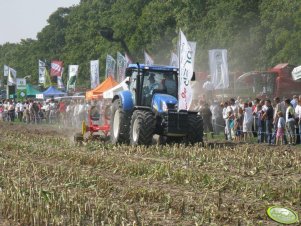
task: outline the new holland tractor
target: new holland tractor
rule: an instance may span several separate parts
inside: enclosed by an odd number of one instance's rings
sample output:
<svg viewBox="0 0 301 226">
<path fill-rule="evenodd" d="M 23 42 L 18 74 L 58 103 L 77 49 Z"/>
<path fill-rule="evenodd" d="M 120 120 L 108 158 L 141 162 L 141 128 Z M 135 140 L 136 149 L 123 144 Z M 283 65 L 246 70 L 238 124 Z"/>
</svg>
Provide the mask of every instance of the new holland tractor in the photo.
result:
<svg viewBox="0 0 301 226">
<path fill-rule="evenodd" d="M 112 104 L 110 126 L 110 139 L 113 144 L 122 143 L 129 143 L 132 145 L 150 145 L 153 141 L 153 135 L 159 135 L 159 140 L 163 143 L 182 142 L 188 144 L 192 144 L 203 141 L 203 123 L 202 118 L 197 112 L 184 110 L 178 111 L 177 104 L 178 106 L 178 68 L 169 66 L 145 65 L 129 64 L 125 75 L 130 77 L 129 82 L 129 90 L 122 91 L 116 94 L 112 100 Z"/>
</svg>

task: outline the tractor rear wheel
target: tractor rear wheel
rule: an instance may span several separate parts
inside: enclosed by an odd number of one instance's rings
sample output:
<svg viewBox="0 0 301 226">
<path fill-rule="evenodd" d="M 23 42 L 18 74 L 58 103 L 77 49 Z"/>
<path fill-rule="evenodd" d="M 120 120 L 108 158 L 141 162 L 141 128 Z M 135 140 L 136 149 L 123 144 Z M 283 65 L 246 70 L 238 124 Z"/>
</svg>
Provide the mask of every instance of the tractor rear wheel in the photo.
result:
<svg viewBox="0 0 301 226">
<path fill-rule="evenodd" d="M 130 118 L 130 113 L 127 112 L 122 109 L 122 105 L 120 99 L 116 99 L 113 103 L 111 112 L 110 129 L 110 137 L 111 143 L 115 144 L 120 143 L 129 143 L 129 138 Z"/>
<path fill-rule="evenodd" d="M 153 140 L 153 134 L 155 130 L 155 118 L 152 112 L 149 111 L 137 110 L 132 115 L 130 131 L 130 144 L 133 145 L 151 145 Z"/>
<path fill-rule="evenodd" d="M 203 121 L 201 116 L 197 114 L 189 114 L 188 117 L 188 133 L 185 140 L 187 144 L 194 144 L 199 142 L 203 142 Z"/>
</svg>

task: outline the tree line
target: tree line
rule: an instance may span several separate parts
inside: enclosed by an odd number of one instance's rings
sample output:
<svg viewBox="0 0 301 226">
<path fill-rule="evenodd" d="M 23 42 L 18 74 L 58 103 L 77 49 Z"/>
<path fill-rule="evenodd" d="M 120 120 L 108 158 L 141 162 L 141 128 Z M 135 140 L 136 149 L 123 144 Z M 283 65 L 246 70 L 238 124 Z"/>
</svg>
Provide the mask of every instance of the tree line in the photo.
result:
<svg viewBox="0 0 301 226">
<path fill-rule="evenodd" d="M 6 43 L 0 46 L 0 66 L 8 65 L 16 69 L 19 75 L 32 75 L 30 81 L 34 84 L 38 82 L 38 59 L 50 61 L 54 59 L 63 60 L 65 65 L 78 64 L 79 68 L 78 84 L 89 87 L 90 83 L 90 60 L 100 59 L 100 76 L 104 76 L 106 54 L 116 56 L 117 51 L 128 53 L 134 61 L 144 62 L 143 51 L 147 50 L 153 57 L 156 64 L 169 64 L 171 51 L 176 51 L 179 28 L 181 28 L 189 40 L 197 42 L 197 46 L 195 66 L 195 71 L 208 71 L 208 49 L 223 48 L 228 49 L 229 71 L 245 71 L 266 69 L 280 63 L 286 62 L 296 65 L 301 65 L 301 1 L 297 0 L 250 0 L 246 1 L 242 0 L 164 0 L 81 0 L 80 4 L 67 8 L 59 8 L 49 16 L 48 23 L 37 35 L 37 39 L 24 39 L 19 43 Z M 67 69 L 63 77 L 66 82 Z M 0 70 L 0 76 L 3 77 L 3 70 Z"/>
</svg>

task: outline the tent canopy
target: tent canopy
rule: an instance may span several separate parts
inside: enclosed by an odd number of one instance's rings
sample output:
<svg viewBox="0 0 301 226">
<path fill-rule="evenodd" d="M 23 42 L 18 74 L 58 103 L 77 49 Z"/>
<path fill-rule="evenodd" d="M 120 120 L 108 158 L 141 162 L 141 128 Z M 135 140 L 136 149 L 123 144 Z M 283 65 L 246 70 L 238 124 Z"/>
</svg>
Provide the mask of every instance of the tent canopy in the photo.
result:
<svg viewBox="0 0 301 226">
<path fill-rule="evenodd" d="M 103 92 L 116 86 L 117 84 L 118 86 L 118 82 L 115 81 L 113 77 L 110 76 L 106 79 L 99 85 L 94 89 L 86 92 L 86 100 L 91 100 L 99 98 L 103 93 Z"/>
<path fill-rule="evenodd" d="M 35 88 L 30 84 L 26 84 L 26 95 L 29 96 L 36 96 L 36 94 L 40 94 L 41 92 Z"/>
<path fill-rule="evenodd" d="M 124 90 L 128 90 L 129 89 L 128 86 L 129 77 L 126 77 L 123 81 L 114 87 L 107 90 L 103 92 L 103 98 L 106 99 L 113 99 L 114 95 L 119 92 Z"/>
<path fill-rule="evenodd" d="M 47 90 L 42 93 L 44 96 L 45 97 L 47 97 L 54 96 L 52 97 L 63 96 L 67 94 L 63 92 L 58 90 L 53 86 L 50 86 Z"/>
</svg>

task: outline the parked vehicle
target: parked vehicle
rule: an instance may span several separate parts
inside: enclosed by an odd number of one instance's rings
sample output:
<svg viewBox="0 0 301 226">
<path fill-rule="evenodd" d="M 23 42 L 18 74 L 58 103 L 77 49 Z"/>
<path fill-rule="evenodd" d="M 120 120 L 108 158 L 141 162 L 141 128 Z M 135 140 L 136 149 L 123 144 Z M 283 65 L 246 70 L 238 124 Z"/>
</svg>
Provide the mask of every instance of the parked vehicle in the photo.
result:
<svg viewBox="0 0 301 226">
<path fill-rule="evenodd" d="M 240 76 L 236 81 L 236 87 L 235 92 L 236 96 L 255 96 L 271 98 L 278 96 L 281 97 L 291 97 L 296 94 L 299 95 L 301 90 L 301 81 L 295 81 L 292 77 L 292 71 L 294 67 L 293 65 L 285 64 L 279 64 L 274 67 L 266 71 L 255 71 L 246 73 Z"/>
</svg>

